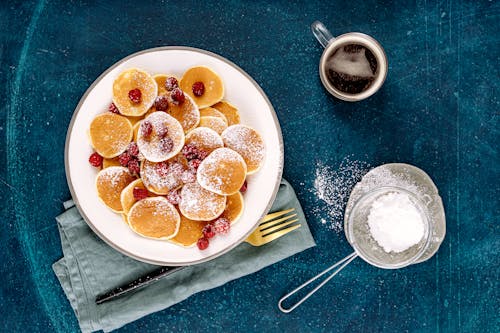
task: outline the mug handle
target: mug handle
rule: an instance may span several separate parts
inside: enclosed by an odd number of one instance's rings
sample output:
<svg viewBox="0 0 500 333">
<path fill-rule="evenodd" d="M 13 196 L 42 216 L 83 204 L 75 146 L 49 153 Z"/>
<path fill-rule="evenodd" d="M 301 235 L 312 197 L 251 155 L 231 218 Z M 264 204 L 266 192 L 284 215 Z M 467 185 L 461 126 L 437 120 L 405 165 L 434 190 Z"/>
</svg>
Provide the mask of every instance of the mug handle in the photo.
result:
<svg viewBox="0 0 500 333">
<path fill-rule="evenodd" d="M 311 24 L 311 30 L 313 34 L 319 42 L 325 49 L 329 43 L 333 40 L 335 39 L 322 22 L 318 21 L 316 21 Z"/>
</svg>

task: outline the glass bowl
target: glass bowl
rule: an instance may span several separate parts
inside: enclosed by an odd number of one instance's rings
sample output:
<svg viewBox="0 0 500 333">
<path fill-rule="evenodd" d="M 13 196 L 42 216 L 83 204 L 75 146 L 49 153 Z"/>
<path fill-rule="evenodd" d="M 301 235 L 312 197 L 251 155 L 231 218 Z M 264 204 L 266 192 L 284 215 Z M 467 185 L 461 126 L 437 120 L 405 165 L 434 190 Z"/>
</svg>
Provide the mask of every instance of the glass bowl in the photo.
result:
<svg viewBox="0 0 500 333">
<path fill-rule="evenodd" d="M 430 243 L 431 227 L 427 206 L 412 193 L 402 188 L 390 186 L 380 187 L 365 194 L 356 201 L 350 213 L 345 230 L 347 238 L 359 256 L 367 262 L 375 266 L 386 269 L 395 269 L 404 267 L 416 262 L 423 255 Z M 373 202 L 379 198 L 390 193 L 399 193 L 406 194 L 418 210 L 422 218 L 424 225 L 424 235 L 418 243 L 401 252 L 386 252 L 375 240 L 371 235 L 368 223 L 368 217 Z"/>
</svg>

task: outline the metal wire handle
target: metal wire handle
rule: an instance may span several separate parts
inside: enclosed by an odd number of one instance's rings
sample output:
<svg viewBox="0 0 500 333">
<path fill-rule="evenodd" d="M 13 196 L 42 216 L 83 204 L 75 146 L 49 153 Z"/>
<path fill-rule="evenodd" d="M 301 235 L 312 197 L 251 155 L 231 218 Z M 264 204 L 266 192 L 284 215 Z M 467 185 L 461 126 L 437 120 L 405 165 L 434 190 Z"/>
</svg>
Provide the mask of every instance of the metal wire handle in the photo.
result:
<svg viewBox="0 0 500 333">
<path fill-rule="evenodd" d="M 353 252 L 333 265 L 317 275 L 307 281 L 284 296 L 278 301 L 278 306 L 281 311 L 285 313 L 289 313 L 295 309 L 330 280 L 336 275 L 345 267 L 358 256 L 356 252 Z M 294 294 L 322 276 L 330 271 L 341 264 L 341 266 L 336 270 L 328 277 L 305 296 L 296 303 L 289 308 L 284 308 L 282 305 L 283 301 L 284 301 Z"/>
</svg>

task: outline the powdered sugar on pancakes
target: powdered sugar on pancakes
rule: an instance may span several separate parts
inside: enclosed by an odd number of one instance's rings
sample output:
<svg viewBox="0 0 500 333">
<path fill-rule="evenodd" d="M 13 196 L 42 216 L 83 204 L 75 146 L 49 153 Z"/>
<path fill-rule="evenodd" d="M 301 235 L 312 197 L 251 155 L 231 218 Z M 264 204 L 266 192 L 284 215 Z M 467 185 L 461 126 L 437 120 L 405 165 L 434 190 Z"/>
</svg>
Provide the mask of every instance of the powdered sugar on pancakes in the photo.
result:
<svg viewBox="0 0 500 333">
<path fill-rule="evenodd" d="M 137 144 L 141 153 L 142 153 L 147 160 L 154 162 L 159 162 L 167 160 L 178 154 L 184 145 L 185 139 L 183 128 L 179 122 L 173 117 L 164 112 L 154 112 L 141 121 L 138 133 Z M 165 127 L 168 131 L 167 135 L 173 142 L 173 148 L 169 151 L 162 149 L 161 140 L 160 136 L 158 135 Z M 153 128 L 152 134 L 148 137 L 143 126 L 144 122 L 149 122 Z"/>
<path fill-rule="evenodd" d="M 247 126 L 246 125 L 235 125 L 229 126 L 221 135 L 225 146 L 239 153 L 245 161 L 247 165 L 247 174 L 255 173 L 262 165 L 265 155 L 265 148 L 263 140 L 259 133 L 252 128 Z"/>
<path fill-rule="evenodd" d="M 187 144 L 193 144 L 199 149 L 205 150 L 207 153 L 211 153 L 214 149 L 221 148 L 224 146 L 222 139 L 219 134 L 218 134 L 213 130 L 209 128 L 205 127 L 200 127 L 191 131 L 186 135 L 185 142 Z"/>
<path fill-rule="evenodd" d="M 238 192 L 245 180 L 247 168 L 244 159 L 236 152 L 228 148 L 218 148 L 211 153 L 207 158 L 203 160 L 198 169 L 197 174 L 198 183 L 204 188 L 210 191 L 223 195 L 229 195 Z"/>
<path fill-rule="evenodd" d="M 145 160 L 141 166 L 141 177 L 146 188 L 150 191 L 157 194 L 166 194 L 172 190 L 179 188 L 183 185 L 182 178 L 183 173 L 186 168 L 187 162 L 182 162 L 181 158 L 172 158 L 170 160 L 158 163 L 152 162 Z"/>
<path fill-rule="evenodd" d="M 192 220 L 201 221 L 207 221 L 215 219 L 222 214 L 226 206 L 226 197 L 212 192 L 205 189 L 195 182 L 196 183 L 189 183 L 184 185 L 181 191 L 181 201 L 179 204 L 179 209 L 184 216 Z"/>
<path fill-rule="evenodd" d="M 151 197 L 139 201 L 134 204 L 127 215 L 129 224 L 133 231 L 145 237 L 156 239 L 169 239 L 173 237 L 178 233 L 180 222 L 180 216 L 175 207 L 171 204 L 163 197 Z"/>
<path fill-rule="evenodd" d="M 178 120 L 182 127 L 185 133 L 187 133 L 198 126 L 200 119 L 200 113 L 198 107 L 191 97 L 188 94 L 184 93 L 185 98 L 184 102 L 178 104 L 173 100 L 171 96 L 171 92 L 167 92 L 166 95 L 168 99 L 169 106 L 166 112 L 173 117 Z"/>
<path fill-rule="evenodd" d="M 127 168 L 119 166 L 114 166 L 101 170 L 96 177 L 96 187 L 98 195 L 102 202 L 114 211 L 117 212 L 122 212 L 122 207 L 120 198 L 122 190 L 136 178 L 134 177 Z"/>
<path fill-rule="evenodd" d="M 140 116 L 147 112 L 151 107 L 153 105 L 158 93 L 158 87 L 156 81 L 147 73 L 138 69 L 130 69 L 125 71 L 124 71 L 117 77 L 113 83 L 113 102 L 120 111 L 121 114 L 129 116 Z M 139 89 L 141 92 L 141 103 L 135 103 L 131 102 L 128 96 L 129 91 L 133 89 Z"/>
</svg>

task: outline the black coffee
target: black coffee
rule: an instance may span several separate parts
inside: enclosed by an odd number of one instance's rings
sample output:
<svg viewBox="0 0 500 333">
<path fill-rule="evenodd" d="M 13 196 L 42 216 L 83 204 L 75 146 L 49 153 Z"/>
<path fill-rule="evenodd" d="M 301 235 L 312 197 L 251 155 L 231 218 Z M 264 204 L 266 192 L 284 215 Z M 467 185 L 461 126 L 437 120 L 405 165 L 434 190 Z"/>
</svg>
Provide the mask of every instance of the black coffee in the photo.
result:
<svg viewBox="0 0 500 333">
<path fill-rule="evenodd" d="M 378 65 L 375 57 L 371 51 L 362 45 L 356 44 L 348 44 L 340 47 L 333 52 L 326 61 L 325 66 L 327 77 L 330 83 L 337 89 L 342 92 L 352 94 L 358 94 L 368 89 L 373 83 L 375 79 Z"/>
</svg>

